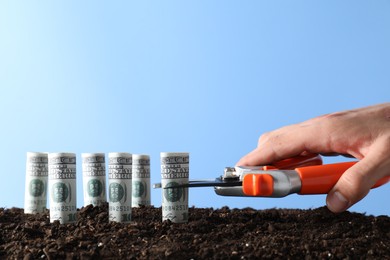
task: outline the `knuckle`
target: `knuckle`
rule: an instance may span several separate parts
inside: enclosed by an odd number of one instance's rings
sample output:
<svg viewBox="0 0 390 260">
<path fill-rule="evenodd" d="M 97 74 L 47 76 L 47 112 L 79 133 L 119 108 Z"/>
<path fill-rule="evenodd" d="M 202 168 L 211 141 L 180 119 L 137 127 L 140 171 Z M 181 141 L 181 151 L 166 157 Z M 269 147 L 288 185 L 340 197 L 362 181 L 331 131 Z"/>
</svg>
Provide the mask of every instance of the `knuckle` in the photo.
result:
<svg viewBox="0 0 390 260">
<path fill-rule="evenodd" d="M 323 117 L 320 123 L 322 128 L 326 130 L 333 129 L 337 126 L 342 119 L 343 114 L 342 112 L 339 112 L 335 113 L 329 114 Z"/>
<path fill-rule="evenodd" d="M 266 132 L 264 133 L 260 136 L 258 140 L 258 144 L 260 144 L 265 143 L 271 139 L 271 134 L 272 136 L 271 132 Z"/>
</svg>

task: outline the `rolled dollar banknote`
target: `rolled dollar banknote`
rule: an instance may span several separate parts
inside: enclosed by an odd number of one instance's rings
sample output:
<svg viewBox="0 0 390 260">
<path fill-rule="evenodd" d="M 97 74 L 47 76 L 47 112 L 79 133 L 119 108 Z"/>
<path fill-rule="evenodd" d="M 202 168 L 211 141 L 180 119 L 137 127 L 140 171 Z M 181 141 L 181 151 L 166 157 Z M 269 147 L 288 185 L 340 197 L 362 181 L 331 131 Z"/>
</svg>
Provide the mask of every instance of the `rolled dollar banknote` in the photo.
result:
<svg viewBox="0 0 390 260">
<path fill-rule="evenodd" d="M 107 201 L 106 196 L 106 181 L 105 158 L 105 153 L 82 153 L 82 162 L 83 180 L 84 202 L 84 207 L 91 204 L 94 206 L 99 206 Z"/>
<path fill-rule="evenodd" d="M 149 155 L 137 154 L 133 154 L 132 157 L 132 207 L 138 207 L 141 205 L 151 205 L 151 201 L 150 198 L 151 194 L 150 189 L 150 159 Z"/>
<path fill-rule="evenodd" d="M 49 164 L 49 181 L 50 207 L 50 222 L 57 220 L 62 224 L 76 222 L 76 214 L 77 210 L 76 197 L 76 155 L 73 153 L 50 153 L 48 156 Z"/>
<path fill-rule="evenodd" d="M 109 153 L 109 162 L 108 166 L 109 186 L 108 190 L 109 200 L 109 221 L 119 222 L 123 223 L 127 223 L 131 221 L 132 197 L 131 199 L 132 191 L 132 155 L 129 153 Z"/>
<path fill-rule="evenodd" d="M 188 188 L 170 188 L 184 183 L 188 183 L 189 175 L 189 153 L 162 152 L 160 155 L 161 163 L 161 177 L 162 199 L 162 220 L 170 220 L 176 223 L 181 223 L 188 222 Z M 166 187 L 171 187 L 167 189 Z"/>
<path fill-rule="evenodd" d="M 25 190 L 24 213 L 31 214 L 43 212 L 47 206 L 47 193 L 48 171 L 48 157 L 47 153 L 33 152 L 28 152 L 27 155 L 26 169 Z"/>
</svg>

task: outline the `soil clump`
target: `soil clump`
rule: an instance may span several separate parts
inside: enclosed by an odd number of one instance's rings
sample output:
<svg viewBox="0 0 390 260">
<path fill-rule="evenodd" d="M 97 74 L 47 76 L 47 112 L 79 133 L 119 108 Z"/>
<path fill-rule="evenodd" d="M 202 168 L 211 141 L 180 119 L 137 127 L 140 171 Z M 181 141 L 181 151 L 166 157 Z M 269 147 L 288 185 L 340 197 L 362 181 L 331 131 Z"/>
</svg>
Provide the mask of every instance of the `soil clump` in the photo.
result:
<svg viewBox="0 0 390 260">
<path fill-rule="evenodd" d="M 161 208 L 149 207 L 133 208 L 132 223 L 128 224 L 108 222 L 108 204 L 99 207 L 87 206 L 77 210 L 77 223 L 61 225 L 57 221 L 50 224 L 49 211 L 35 215 L 25 214 L 21 208 L 0 209 L 0 259 L 390 259 L 390 216 L 375 217 L 357 213 L 346 212 L 339 214 L 333 214 L 325 207 L 309 210 L 279 209 L 256 210 L 251 208 L 233 209 L 227 207 L 219 208 L 189 208 L 189 223 L 177 224 L 167 221 L 161 222 Z"/>
</svg>

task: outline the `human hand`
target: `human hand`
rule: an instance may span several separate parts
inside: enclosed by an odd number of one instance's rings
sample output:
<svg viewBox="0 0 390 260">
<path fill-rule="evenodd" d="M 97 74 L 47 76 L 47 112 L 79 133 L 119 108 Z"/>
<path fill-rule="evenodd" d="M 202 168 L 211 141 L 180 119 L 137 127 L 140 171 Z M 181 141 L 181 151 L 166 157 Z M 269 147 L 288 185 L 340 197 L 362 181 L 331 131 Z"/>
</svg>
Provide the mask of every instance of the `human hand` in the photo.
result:
<svg viewBox="0 0 390 260">
<path fill-rule="evenodd" d="M 262 135 L 259 139 L 257 148 L 240 159 L 237 166 L 249 166 L 264 165 L 308 152 L 326 155 L 342 154 L 352 156 L 361 160 L 346 171 L 328 194 L 326 199 L 327 207 L 334 212 L 342 212 L 365 197 L 371 188 L 380 179 L 390 175 L 390 102 L 377 105 L 348 111 L 333 113 L 314 118 L 304 122 L 284 127 Z"/>
</svg>

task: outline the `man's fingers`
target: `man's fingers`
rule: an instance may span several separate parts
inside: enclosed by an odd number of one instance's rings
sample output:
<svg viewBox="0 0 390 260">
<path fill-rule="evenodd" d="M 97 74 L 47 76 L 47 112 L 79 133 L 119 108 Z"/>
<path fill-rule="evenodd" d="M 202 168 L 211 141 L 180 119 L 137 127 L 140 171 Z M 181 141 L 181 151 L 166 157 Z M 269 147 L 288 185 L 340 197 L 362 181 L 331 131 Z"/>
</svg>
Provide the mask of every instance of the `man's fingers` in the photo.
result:
<svg viewBox="0 0 390 260">
<path fill-rule="evenodd" d="M 238 166 L 251 166 L 260 165 L 258 162 L 261 157 L 261 151 L 257 150 L 259 149 L 257 147 L 256 149 L 252 151 L 240 159 L 236 164 Z"/>
<path fill-rule="evenodd" d="M 298 155 L 306 151 L 311 153 L 330 152 L 328 147 L 329 141 L 328 135 L 323 133 L 324 130 L 319 127 L 319 124 L 313 124 L 305 122 L 301 124 L 290 125 L 262 135 L 259 139 L 257 148 L 240 159 L 236 165 L 247 166 L 263 165 Z"/>
<path fill-rule="evenodd" d="M 378 180 L 386 176 L 390 176 L 390 160 L 386 154 L 387 146 L 388 144 L 381 143 L 377 149 L 373 148 L 372 152 L 370 153 L 363 159 L 345 172 L 341 177 L 337 183 L 329 193 L 326 200 L 328 208 L 335 213 L 344 211 L 367 195 L 371 188 Z"/>
</svg>

